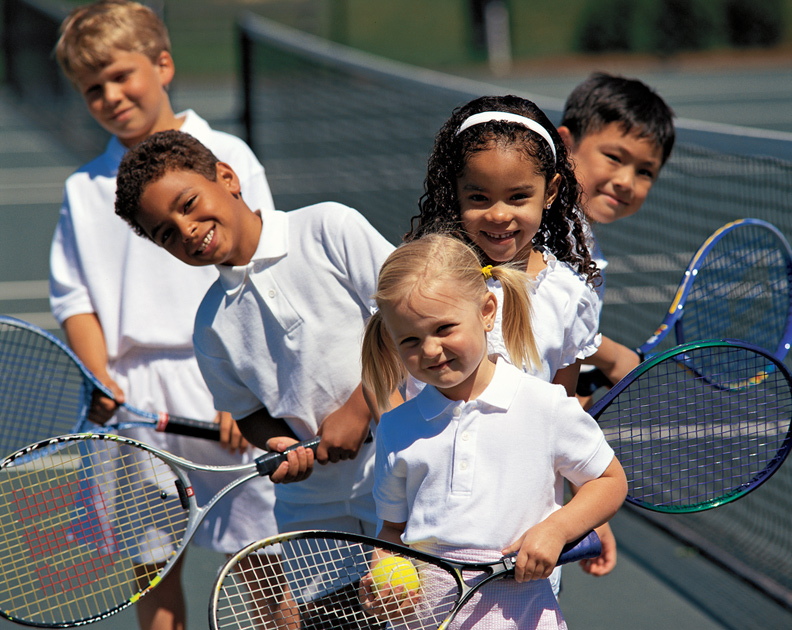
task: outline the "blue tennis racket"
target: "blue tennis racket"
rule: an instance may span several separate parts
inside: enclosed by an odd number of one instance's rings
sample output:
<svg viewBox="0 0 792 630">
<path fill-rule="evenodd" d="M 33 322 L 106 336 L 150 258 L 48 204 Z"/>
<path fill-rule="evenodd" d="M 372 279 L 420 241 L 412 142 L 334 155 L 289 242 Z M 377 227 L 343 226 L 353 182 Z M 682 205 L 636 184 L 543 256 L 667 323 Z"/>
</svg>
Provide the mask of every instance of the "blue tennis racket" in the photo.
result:
<svg viewBox="0 0 792 630">
<path fill-rule="evenodd" d="M 93 394 L 100 393 L 112 399 L 113 395 L 85 366 L 66 344 L 43 329 L 13 317 L 0 316 L 0 456 L 8 454 L 28 444 L 54 436 L 86 430 L 98 431 L 102 428 L 86 419 Z M 172 416 L 166 413 L 151 413 L 125 403 L 120 406 L 138 419 L 119 423 L 111 421 L 105 428 L 109 430 L 138 426 L 154 428 L 158 430 L 214 440 L 221 439 L 217 423 Z"/>
<path fill-rule="evenodd" d="M 782 361 L 792 344 L 792 249 L 783 234 L 772 224 L 758 219 L 747 218 L 731 222 L 718 229 L 704 242 L 691 259 L 665 317 L 652 336 L 637 349 L 640 355 L 649 356 L 673 329 L 677 344 L 708 339 L 737 339 L 747 341 L 765 349 Z"/>
</svg>

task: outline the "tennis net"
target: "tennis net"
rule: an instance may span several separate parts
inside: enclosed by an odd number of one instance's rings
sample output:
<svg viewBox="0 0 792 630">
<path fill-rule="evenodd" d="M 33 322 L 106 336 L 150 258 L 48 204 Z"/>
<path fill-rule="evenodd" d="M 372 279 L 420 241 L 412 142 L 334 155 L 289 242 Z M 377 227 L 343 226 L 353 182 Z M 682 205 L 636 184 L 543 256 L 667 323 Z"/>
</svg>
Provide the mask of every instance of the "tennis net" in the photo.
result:
<svg viewBox="0 0 792 630">
<path fill-rule="evenodd" d="M 399 242 L 417 208 L 434 135 L 455 107 L 479 95 L 504 93 L 504 89 L 377 58 L 288 28 L 252 14 L 244 14 L 238 22 L 242 59 L 244 121 L 248 141 L 266 165 L 277 207 L 286 210 L 330 199 L 356 207 L 393 243 Z M 595 231 L 610 261 L 601 330 L 633 348 L 646 339 L 661 321 L 693 253 L 714 230 L 733 219 L 753 217 L 770 221 L 789 237 L 792 232 L 792 134 L 752 131 L 678 120 L 678 143 L 640 214 Z M 792 610 L 792 512 L 792 464 L 787 464 L 763 487 L 735 504 L 703 514 L 649 518 Z M 557 100 L 516 92 L 536 102 L 557 124 L 563 103 Z"/>
</svg>

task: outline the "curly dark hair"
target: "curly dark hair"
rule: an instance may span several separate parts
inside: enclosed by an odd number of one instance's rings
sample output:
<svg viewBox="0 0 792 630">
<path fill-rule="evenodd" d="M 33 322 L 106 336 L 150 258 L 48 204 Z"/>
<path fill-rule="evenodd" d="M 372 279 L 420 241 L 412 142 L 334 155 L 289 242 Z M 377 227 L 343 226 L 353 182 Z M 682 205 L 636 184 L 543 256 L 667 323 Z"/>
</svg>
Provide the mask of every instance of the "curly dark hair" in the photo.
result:
<svg viewBox="0 0 792 630">
<path fill-rule="evenodd" d="M 188 170 L 193 171 L 211 181 L 216 181 L 218 158 L 198 140 L 189 134 L 174 130 L 168 130 L 153 134 L 128 151 L 122 159 L 118 169 L 115 208 L 115 213 L 126 221 L 138 235 L 149 238 L 136 219 L 140 209 L 140 200 L 147 186 L 160 179 L 169 171 Z"/>
<path fill-rule="evenodd" d="M 452 233 L 474 247 L 486 260 L 486 255 L 477 247 L 462 226 L 460 208 L 456 190 L 456 183 L 471 155 L 498 145 L 512 147 L 521 152 L 525 158 L 536 165 L 537 173 L 543 176 L 548 186 L 557 173 L 561 176 L 558 194 L 550 209 L 544 211 L 541 224 L 532 242 L 535 248 L 543 247 L 584 276 L 593 287 L 600 275 L 587 247 L 584 232 L 585 219 L 579 203 L 579 187 L 564 144 L 555 127 L 540 108 L 529 100 L 513 95 L 480 97 L 456 109 L 436 135 L 434 146 L 429 158 L 423 194 L 419 201 L 419 214 L 412 217 L 410 230 L 403 239 L 409 241 L 430 233 Z M 557 158 L 541 136 L 518 123 L 502 121 L 492 121 L 472 126 L 457 135 L 461 123 L 473 114 L 487 111 L 511 112 L 534 120 L 547 130 L 554 142 Z"/>
</svg>

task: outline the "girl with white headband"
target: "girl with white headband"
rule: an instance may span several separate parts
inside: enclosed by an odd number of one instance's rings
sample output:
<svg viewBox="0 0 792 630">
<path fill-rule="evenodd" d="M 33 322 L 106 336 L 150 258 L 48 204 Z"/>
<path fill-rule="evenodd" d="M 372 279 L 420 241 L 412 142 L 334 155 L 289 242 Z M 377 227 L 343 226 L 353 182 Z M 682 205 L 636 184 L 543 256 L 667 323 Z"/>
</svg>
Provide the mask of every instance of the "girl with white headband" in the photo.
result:
<svg viewBox="0 0 792 630">
<path fill-rule="evenodd" d="M 599 302 L 594 288 L 599 281 L 599 272 L 587 249 L 577 181 L 564 144 L 550 120 L 532 101 L 515 96 L 486 96 L 457 108 L 439 131 L 428 164 L 424 193 L 419 202 L 420 214 L 413 218 L 412 228 L 405 238 L 407 242 L 430 233 L 450 233 L 474 246 L 487 264 L 517 263 L 531 279 L 532 324 L 541 363 L 538 367 L 519 361 L 515 362 L 525 371 L 565 387 L 569 396 L 574 396 L 581 359 L 594 354 L 599 344 L 598 325 Z M 496 279 L 487 281 L 499 304 L 495 325 L 487 338 L 490 352 L 512 361 L 503 339 L 502 289 Z M 608 525 L 599 531 L 605 549 L 611 554 L 616 546 Z M 406 398 L 415 396 L 421 385 L 410 379 Z M 556 594 L 560 584 L 559 569 L 551 579 Z"/>
</svg>

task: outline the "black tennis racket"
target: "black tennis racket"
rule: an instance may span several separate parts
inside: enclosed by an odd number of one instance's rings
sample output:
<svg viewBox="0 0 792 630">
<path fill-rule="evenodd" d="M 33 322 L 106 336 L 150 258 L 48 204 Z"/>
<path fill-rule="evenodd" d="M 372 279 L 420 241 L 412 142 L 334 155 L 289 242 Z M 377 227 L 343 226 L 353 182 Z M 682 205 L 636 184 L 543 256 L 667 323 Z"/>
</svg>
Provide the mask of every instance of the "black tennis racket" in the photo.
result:
<svg viewBox="0 0 792 630">
<path fill-rule="evenodd" d="M 0 614 L 14 622 L 41 627 L 69 627 L 89 623 L 110 615 L 130 605 L 156 585 L 180 557 L 205 515 L 223 496 L 247 480 L 271 474 L 286 457 L 283 453 L 267 453 L 249 464 L 230 466 L 202 466 L 125 437 L 106 433 L 86 433 L 43 440 L 16 452 L 0 462 Z M 203 506 L 197 506 L 188 471 L 237 472 L 241 475 L 222 489 Z M 320 438 L 294 445 L 315 449 Z"/>
<path fill-rule="evenodd" d="M 54 436 L 86 430 L 100 431 L 104 429 L 86 419 L 93 394 L 98 391 L 112 399 L 112 394 L 62 341 L 44 330 L 26 322 L 8 316 L 0 316 L 0 435 L 0 456 L 4 456 L 28 444 Z M 220 440 L 219 426 L 213 422 L 176 417 L 163 413 L 151 413 L 124 403 L 122 407 L 140 420 L 120 423 L 111 421 L 105 428 L 111 430 L 136 426 L 150 427 L 162 431 L 215 440 Z"/>
<path fill-rule="evenodd" d="M 365 536 L 328 531 L 305 531 L 285 534 L 252 543 L 230 558 L 219 571 L 210 603 L 210 627 L 214 630 L 242 630 L 288 628 L 307 630 L 357 630 L 383 628 L 435 629 L 446 626 L 476 591 L 491 581 L 513 576 L 515 557 L 509 556 L 492 563 L 462 564 Z M 562 564 L 600 555 L 601 547 L 596 533 L 591 532 L 588 536 L 565 547 L 557 563 Z M 469 587 L 462 573 L 482 575 L 482 580 Z"/>
<path fill-rule="evenodd" d="M 771 477 L 787 457 L 792 446 L 792 383 L 786 367 L 769 352 L 754 345 L 738 341 L 705 341 L 684 344 L 646 360 L 611 389 L 589 412 L 597 420 L 625 471 L 629 486 L 627 501 L 637 506 L 660 512 L 685 513 L 707 510 L 735 500 L 754 490 Z"/>
<path fill-rule="evenodd" d="M 639 355 L 650 356 L 673 328 L 677 344 L 708 339 L 734 339 L 745 340 L 769 351 L 781 361 L 785 357 L 792 342 L 792 248 L 776 226 L 761 220 L 748 218 L 731 222 L 718 229 L 704 242 L 691 259 L 664 319 L 653 335 L 638 348 Z"/>
</svg>

